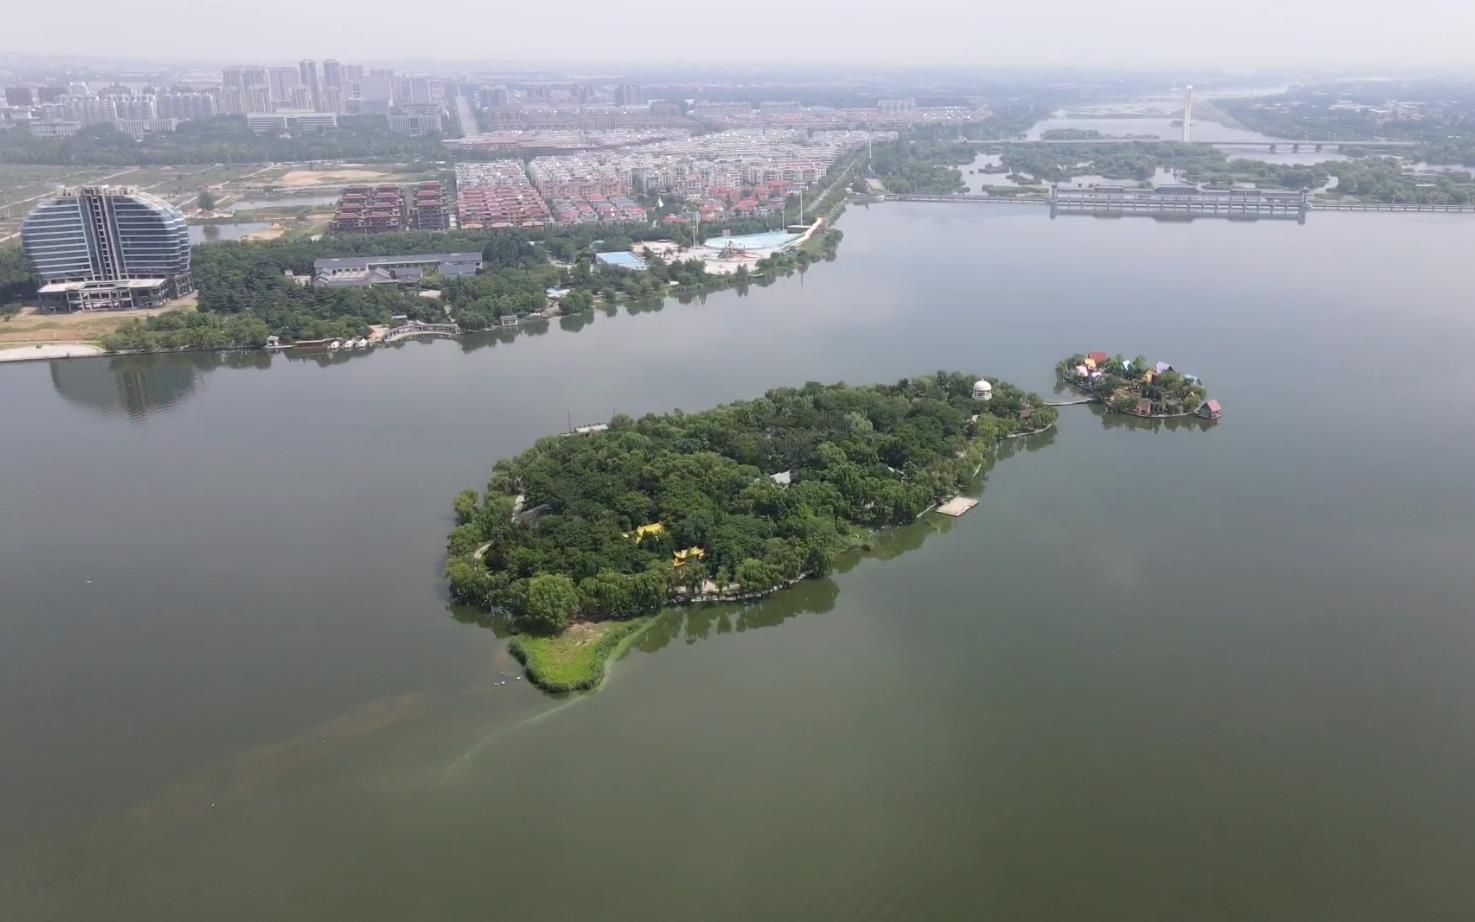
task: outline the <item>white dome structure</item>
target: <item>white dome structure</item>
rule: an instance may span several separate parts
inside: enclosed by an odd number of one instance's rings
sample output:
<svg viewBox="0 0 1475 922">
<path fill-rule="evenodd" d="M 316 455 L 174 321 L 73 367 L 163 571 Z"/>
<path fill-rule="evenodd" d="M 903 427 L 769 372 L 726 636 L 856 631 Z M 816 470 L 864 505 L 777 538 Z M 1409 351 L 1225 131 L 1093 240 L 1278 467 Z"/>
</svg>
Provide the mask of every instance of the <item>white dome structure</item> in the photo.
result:
<svg viewBox="0 0 1475 922">
<path fill-rule="evenodd" d="M 972 393 L 972 398 L 976 400 L 989 401 L 992 396 L 992 386 L 990 382 L 986 380 L 980 379 L 973 384 Z"/>
</svg>

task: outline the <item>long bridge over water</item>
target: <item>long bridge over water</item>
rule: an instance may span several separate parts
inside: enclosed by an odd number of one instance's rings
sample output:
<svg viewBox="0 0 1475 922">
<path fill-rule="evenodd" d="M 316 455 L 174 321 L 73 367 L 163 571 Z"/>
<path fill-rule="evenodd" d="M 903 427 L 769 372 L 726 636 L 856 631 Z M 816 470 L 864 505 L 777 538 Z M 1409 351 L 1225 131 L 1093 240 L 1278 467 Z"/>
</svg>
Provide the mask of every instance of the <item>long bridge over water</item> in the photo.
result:
<svg viewBox="0 0 1475 922">
<path fill-rule="evenodd" d="M 1196 140 L 1180 141 L 1164 138 L 1105 137 L 1073 140 L 1061 138 L 1043 139 L 983 140 L 966 139 L 965 143 L 987 146 L 1004 145 L 1119 145 L 1137 143 L 1184 143 L 1209 147 L 1264 149 L 1275 151 L 1282 147 L 1298 152 L 1303 148 L 1319 152 L 1325 149 L 1339 150 L 1344 147 L 1401 149 L 1416 147 L 1420 143 L 1413 141 L 1385 141 L 1320 139 L 1304 140 L 1280 139 L 1248 140 Z"/>
</svg>

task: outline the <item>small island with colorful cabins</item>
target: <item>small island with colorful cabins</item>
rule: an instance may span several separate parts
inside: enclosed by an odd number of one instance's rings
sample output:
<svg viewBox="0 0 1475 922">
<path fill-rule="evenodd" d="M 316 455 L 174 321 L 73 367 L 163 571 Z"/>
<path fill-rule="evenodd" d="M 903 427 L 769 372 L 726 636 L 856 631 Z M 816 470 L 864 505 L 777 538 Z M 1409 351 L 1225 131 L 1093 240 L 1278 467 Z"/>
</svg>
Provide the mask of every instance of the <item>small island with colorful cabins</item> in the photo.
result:
<svg viewBox="0 0 1475 922">
<path fill-rule="evenodd" d="M 1056 367 L 1057 374 L 1064 383 L 1103 404 L 1109 412 L 1149 419 L 1169 419 L 1195 416 L 1208 421 L 1218 420 L 1222 412 L 1219 402 L 1210 398 L 1199 376 L 1182 372 L 1166 361 L 1150 362 L 1141 355 L 1129 360 L 1119 354 L 1111 355 L 1101 351 L 1092 351 L 1084 354 L 1075 354 L 1060 361 Z"/>
</svg>

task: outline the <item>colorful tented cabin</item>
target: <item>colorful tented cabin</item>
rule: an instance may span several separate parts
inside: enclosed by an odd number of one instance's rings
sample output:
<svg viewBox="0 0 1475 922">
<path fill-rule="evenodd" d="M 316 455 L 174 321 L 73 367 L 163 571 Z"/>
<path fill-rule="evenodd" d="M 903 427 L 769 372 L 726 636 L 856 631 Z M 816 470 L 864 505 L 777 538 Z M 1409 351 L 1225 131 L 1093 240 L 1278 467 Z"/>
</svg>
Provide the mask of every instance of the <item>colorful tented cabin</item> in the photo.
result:
<svg viewBox="0 0 1475 922">
<path fill-rule="evenodd" d="M 1218 401 L 1212 399 L 1204 402 L 1197 411 L 1197 415 L 1202 418 L 1210 420 L 1216 420 L 1220 418 L 1222 409 Z"/>
<path fill-rule="evenodd" d="M 1105 365 L 1109 358 L 1108 354 L 1102 351 L 1092 351 L 1087 354 L 1088 361 L 1094 363 L 1093 367 Z"/>
<path fill-rule="evenodd" d="M 1138 401 L 1133 412 L 1136 416 L 1143 417 L 1151 417 L 1153 409 L 1152 400 L 1143 398 Z"/>
</svg>

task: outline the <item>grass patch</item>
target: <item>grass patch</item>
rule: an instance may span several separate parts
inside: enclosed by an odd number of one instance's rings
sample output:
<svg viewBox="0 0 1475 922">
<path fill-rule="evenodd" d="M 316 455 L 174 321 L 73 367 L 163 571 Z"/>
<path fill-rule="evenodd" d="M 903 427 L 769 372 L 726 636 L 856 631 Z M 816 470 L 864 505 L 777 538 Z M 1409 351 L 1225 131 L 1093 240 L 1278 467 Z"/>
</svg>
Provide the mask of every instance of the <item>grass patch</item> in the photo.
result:
<svg viewBox="0 0 1475 922">
<path fill-rule="evenodd" d="M 196 296 L 192 295 L 161 308 L 125 311 L 81 311 L 69 313 L 41 313 L 31 306 L 13 314 L 0 314 L 0 343 L 26 345 L 48 342 L 98 342 L 131 320 L 153 316 L 172 310 L 195 310 L 197 302 Z"/>
<path fill-rule="evenodd" d="M 629 620 L 574 624 L 558 636 L 516 635 L 509 644 L 509 650 L 525 667 L 529 678 L 536 686 L 550 692 L 568 692 L 592 689 L 598 686 L 604 677 L 606 661 L 623 650 L 625 644 L 650 622 L 650 617 Z"/>
</svg>

